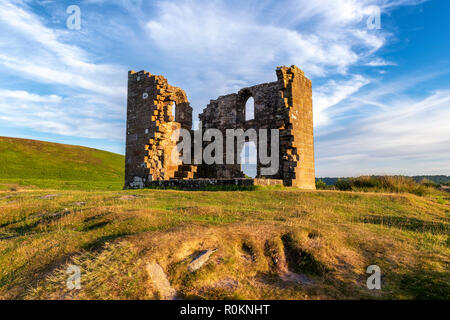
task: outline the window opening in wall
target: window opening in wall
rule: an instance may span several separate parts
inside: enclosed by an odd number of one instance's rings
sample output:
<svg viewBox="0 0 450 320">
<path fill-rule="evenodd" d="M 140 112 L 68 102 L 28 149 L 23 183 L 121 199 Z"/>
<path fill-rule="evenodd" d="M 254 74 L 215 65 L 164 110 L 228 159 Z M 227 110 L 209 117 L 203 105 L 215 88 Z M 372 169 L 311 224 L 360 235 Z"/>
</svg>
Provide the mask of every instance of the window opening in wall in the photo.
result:
<svg viewBox="0 0 450 320">
<path fill-rule="evenodd" d="M 254 141 L 250 141 L 252 142 L 246 142 L 244 145 L 240 155 L 241 159 L 241 169 L 244 174 L 248 177 L 253 178 L 255 178 L 257 174 L 257 150 L 256 145 Z"/>
<path fill-rule="evenodd" d="M 246 121 L 254 119 L 254 109 L 255 109 L 254 105 L 254 101 L 253 97 L 251 97 L 247 100 L 245 108 L 245 119 Z"/>
</svg>

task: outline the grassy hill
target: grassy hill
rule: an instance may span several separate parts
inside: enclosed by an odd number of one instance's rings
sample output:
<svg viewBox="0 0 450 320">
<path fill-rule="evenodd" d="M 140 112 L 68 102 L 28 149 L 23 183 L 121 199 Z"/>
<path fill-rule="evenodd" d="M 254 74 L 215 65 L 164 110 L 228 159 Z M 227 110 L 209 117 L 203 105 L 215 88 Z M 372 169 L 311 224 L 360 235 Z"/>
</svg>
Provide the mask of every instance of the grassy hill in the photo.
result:
<svg viewBox="0 0 450 320">
<path fill-rule="evenodd" d="M 332 190 L 302 191 L 294 188 L 270 187 L 234 191 L 122 190 L 124 156 L 94 149 L 29 140 L 0 137 L 0 299 L 162 299 L 168 291 L 181 299 L 450 299 L 450 244 L 449 237 L 450 197 L 447 192 L 400 177 L 363 177 L 348 181 L 345 191 Z M 370 264 L 380 266 L 382 274 L 382 290 L 368 290 L 366 283 Z M 81 290 L 68 290 L 67 285 L 69 264 L 79 266 L 81 273 Z M 202 251 L 217 249 L 200 269 L 191 272 L 189 265 Z M 151 270 L 163 270 L 171 287 L 161 289 L 160 276 L 152 277 Z"/>
<path fill-rule="evenodd" d="M 332 191 L 302 191 L 294 189 L 261 189 L 254 191 L 185 191 L 167 190 L 99 191 L 94 192 L 29 190 L 0 192 L 0 299 L 156 299 L 165 298 L 154 279 L 148 275 L 149 267 L 156 263 L 161 266 L 178 298 L 185 299 L 450 299 L 449 195 L 443 193 L 440 200 L 406 193 L 393 194 Z M 378 265 L 382 272 L 382 290 L 367 290 L 368 265 Z M 68 265 L 81 267 L 81 290 L 69 290 L 66 285 Z M 190 273 L 188 265 L 202 250 L 217 249 L 204 266 Z"/>
<path fill-rule="evenodd" d="M 64 189 L 106 189 L 110 188 L 119 189 L 123 186 L 124 162 L 124 156 L 100 150 L 85 147 L 61 144 L 32 140 L 4 137 L 0 137 L 0 183 L 4 183 L 23 185 L 34 185 L 38 187 Z"/>
</svg>

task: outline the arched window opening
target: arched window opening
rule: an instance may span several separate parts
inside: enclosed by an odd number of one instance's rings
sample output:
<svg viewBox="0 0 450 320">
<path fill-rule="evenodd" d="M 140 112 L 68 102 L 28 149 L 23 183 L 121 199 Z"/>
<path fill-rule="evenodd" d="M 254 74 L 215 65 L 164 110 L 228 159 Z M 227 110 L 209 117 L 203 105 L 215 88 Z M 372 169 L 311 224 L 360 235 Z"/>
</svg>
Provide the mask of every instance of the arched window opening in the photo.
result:
<svg viewBox="0 0 450 320">
<path fill-rule="evenodd" d="M 251 97 L 247 100 L 245 108 L 245 119 L 246 121 L 254 119 L 254 109 L 255 111 L 254 101 L 253 97 Z"/>
<path fill-rule="evenodd" d="M 176 118 L 176 104 L 177 103 L 173 102 L 171 108 L 171 114 L 173 117 L 175 121 Z"/>
<path fill-rule="evenodd" d="M 245 143 L 241 152 L 240 159 L 241 157 L 241 165 L 242 171 L 246 176 L 251 178 L 255 178 L 257 174 L 257 150 L 256 145 L 254 141 L 250 141 L 252 142 L 247 142 Z"/>
</svg>

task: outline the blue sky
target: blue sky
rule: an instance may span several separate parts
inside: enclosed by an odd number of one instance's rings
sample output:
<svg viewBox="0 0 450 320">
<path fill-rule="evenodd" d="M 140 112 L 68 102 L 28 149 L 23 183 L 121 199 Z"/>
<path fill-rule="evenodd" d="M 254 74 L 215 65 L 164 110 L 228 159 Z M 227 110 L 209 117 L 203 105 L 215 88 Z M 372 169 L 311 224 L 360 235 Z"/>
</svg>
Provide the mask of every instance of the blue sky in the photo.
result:
<svg viewBox="0 0 450 320">
<path fill-rule="evenodd" d="M 215 0 L 203 1 L 85 0 L 75 1 L 1 0 L 0 5 L 0 135 L 20 137 L 83 145 L 124 154 L 127 71 L 144 69 L 154 74 L 163 74 L 172 85 L 183 87 L 194 109 L 194 120 L 210 100 L 247 86 L 276 80 L 275 71 L 277 66 L 294 64 L 301 68 L 312 81 L 315 125 L 316 176 L 351 176 L 363 174 L 450 174 L 450 18 L 450 1 L 440 0 L 333 0 L 259 1 Z M 77 4 L 81 10 L 81 30 L 68 30 L 66 8 Z M 374 7 L 381 8 L 381 29 L 369 29 L 366 23 Z"/>
</svg>

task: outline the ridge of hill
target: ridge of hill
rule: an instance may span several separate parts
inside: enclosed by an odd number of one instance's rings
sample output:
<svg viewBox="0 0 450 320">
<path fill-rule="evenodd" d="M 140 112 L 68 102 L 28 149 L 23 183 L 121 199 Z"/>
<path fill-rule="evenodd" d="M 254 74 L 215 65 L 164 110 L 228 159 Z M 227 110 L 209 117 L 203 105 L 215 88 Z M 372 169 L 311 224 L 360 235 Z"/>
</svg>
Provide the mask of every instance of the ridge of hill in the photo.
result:
<svg viewBox="0 0 450 320">
<path fill-rule="evenodd" d="M 83 185 L 102 185 L 106 183 L 120 189 L 123 182 L 124 156 L 106 151 L 85 147 L 26 139 L 6 137 L 0 137 L 0 182 L 22 185 L 35 185 L 39 187 L 54 188 L 72 188 L 77 185 L 81 186 L 80 181 Z"/>
</svg>

